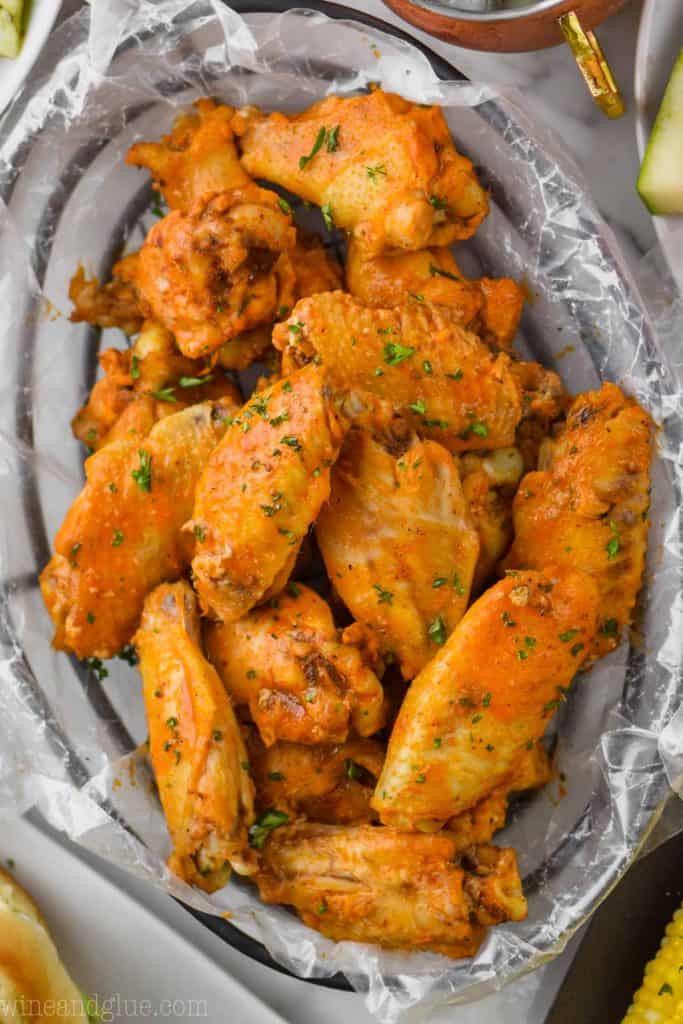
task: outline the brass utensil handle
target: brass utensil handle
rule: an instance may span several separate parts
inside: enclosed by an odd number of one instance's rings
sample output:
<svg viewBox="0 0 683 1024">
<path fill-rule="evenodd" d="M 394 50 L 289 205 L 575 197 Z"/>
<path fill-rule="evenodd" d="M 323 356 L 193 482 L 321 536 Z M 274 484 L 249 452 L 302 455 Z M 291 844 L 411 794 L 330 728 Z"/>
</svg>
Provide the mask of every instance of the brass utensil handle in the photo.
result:
<svg viewBox="0 0 683 1024">
<path fill-rule="evenodd" d="M 615 119 L 621 117 L 625 111 L 624 101 L 611 69 L 597 38 L 593 32 L 584 30 L 578 16 L 573 10 L 559 18 L 559 26 L 565 39 L 573 53 L 580 72 L 595 102 L 608 118 Z"/>
</svg>

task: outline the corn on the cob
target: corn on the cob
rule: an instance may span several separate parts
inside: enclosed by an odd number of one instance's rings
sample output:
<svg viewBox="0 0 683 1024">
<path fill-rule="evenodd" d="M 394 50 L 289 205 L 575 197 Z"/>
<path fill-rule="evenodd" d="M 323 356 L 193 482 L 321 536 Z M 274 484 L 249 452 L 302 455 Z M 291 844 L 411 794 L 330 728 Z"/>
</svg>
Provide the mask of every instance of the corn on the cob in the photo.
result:
<svg viewBox="0 0 683 1024">
<path fill-rule="evenodd" d="M 668 926 L 658 952 L 654 958 L 647 964 L 642 985 L 635 994 L 633 1001 L 621 1024 L 683 1024 L 683 905 L 676 912 Z"/>
</svg>

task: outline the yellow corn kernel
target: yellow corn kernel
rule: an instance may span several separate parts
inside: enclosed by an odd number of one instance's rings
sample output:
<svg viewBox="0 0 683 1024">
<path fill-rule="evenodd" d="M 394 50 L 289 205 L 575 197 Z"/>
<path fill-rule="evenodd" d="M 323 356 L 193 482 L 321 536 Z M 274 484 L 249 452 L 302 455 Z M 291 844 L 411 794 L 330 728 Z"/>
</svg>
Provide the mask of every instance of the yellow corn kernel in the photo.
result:
<svg viewBox="0 0 683 1024">
<path fill-rule="evenodd" d="M 657 954 L 646 966 L 643 982 L 636 994 L 621 1024 L 683 1024 L 683 905 L 676 912 L 666 931 Z"/>
</svg>

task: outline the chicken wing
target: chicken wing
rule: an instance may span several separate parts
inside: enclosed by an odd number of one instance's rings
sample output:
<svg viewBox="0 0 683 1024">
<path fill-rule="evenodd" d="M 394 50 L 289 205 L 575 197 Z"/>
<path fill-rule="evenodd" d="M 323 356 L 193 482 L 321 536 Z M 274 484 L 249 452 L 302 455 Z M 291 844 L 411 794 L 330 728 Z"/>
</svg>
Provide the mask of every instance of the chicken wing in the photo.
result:
<svg viewBox="0 0 683 1024">
<path fill-rule="evenodd" d="M 248 706 L 265 744 L 269 747 L 278 740 L 312 744 L 345 741 L 351 725 L 360 736 L 375 733 L 384 723 L 383 691 L 380 682 L 353 644 L 340 643 L 329 606 L 315 592 L 299 584 L 293 584 L 291 593 L 284 592 L 268 605 L 255 609 L 236 622 L 208 624 L 205 631 L 207 653 L 236 704 Z"/>
<path fill-rule="evenodd" d="M 437 440 L 452 452 L 513 446 L 516 428 L 523 416 L 558 413 L 563 389 L 557 375 L 534 364 L 514 362 L 504 353 L 494 354 L 477 336 L 464 330 L 456 314 L 444 307 L 410 303 L 390 310 L 365 308 L 341 291 L 317 295 L 298 302 L 290 317 L 273 330 L 273 343 L 283 354 L 283 369 L 285 373 L 315 357 L 327 367 L 332 385 L 340 389 L 366 391 L 392 403 L 395 409 L 408 418 L 419 434 Z"/>
<path fill-rule="evenodd" d="M 233 422 L 220 445 L 213 452 L 198 484 L 192 524 L 198 542 L 192 568 L 204 614 L 223 621 L 236 621 L 257 604 L 280 591 L 291 574 L 301 542 L 330 492 L 330 469 L 339 452 L 344 431 L 332 403 L 323 368 L 312 365 L 253 396 Z"/>
<path fill-rule="evenodd" d="M 354 738 L 344 743 L 311 745 L 281 742 L 265 749 L 255 731 L 250 731 L 248 742 L 249 757 L 257 793 L 257 810 L 261 812 L 274 808 L 286 813 L 291 820 L 303 817 L 315 822 L 327 824 L 349 824 L 373 821 L 377 817 L 370 807 L 370 799 L 384 759 L 384 748 L 374 740 Z"/>
<path fill-rule="evenodd" d="M 540 470 L 524 476 L 513 504 L 515 540 L 505 564 L 510 568 L 537 568 L 549 563 L 576 567 L 593 577 L 600 593 L 600 626 L 592 650 L 599 657 L 619 644 L 625 625 L 629 626 L 643 575 L 648 531 L 649 470 L 653 424 L 647 412 L 614 385 L 606 382 L 599 391 L 585 393 L 574 401 L 559 439 L 544 448 L 546 458 Z"/>
<path fill-rule="evenodd" d="M 103 328 L 118 327 L 127 335 L 136 334 L 141 328 L 144 318 L 135 281 L 135 273 L 137 262 L 137 252 L 119 261 L 113 268 L 111 281 L 101 286 L 96 277 L 87 278 L 84 267 L 80 265 L 70 282 L 69 297 L 74 307 L 70 316 L 71 322 L 86 322 Z"/>
<path fill-rule="evenodd" d="M 159 586 L 146 599 L 135 643 L 139 656 L 153 770 L 173 844 L 169 868 L 181 878 L 211 893 L 228 882 L 231 866 L 244 875 L 252 872 L 256 866 L 248 844 L 248 829 L 253 820 L 254 787 L 250 777 L 247 753 L 231 703 L 216 673 L 201 653 L 199 616 L 196 599 L 189 585 L 184 581 Z"/>
<path fill-rule="evenodd" d="M 347 247 L 346 282 L 349 292 L 365 306 L 392 308 L 411 299 L 416 302 L 448 306 L 455 312 L 463 326 L 475 333 L 493 347 L 509 349 L 517 332 L 524 301 L 522 290 L 509 278 L 469 280 L 462 274 L 450 250 L 444 247 L 408 252 L 397 252 L 368 256 L 357 242 L 351 241 Z"/>
<path fill-rule="evenodd" d="M 144 438 L 157 420 L 200 402 L 227 397 L 237 404 L 241 403 L 240 394 L 233 381 L 220 370 L 211 372 L 207 367 L 181 355 L 175 345 L 171 334 L 154 321 L 146 321 L 132 349 L 127 350 L 107 349 L 98 357 L 105 376 L 96 381 L 87 402 L 72 420 L 72 429 L 75 436 L 94 451 L 115 439 L 135 435 Z"/>
<path fill-rule="evenodd" d="M 414 434 L 401 443 L 389 436 L 375 437 L 365 430 L 351 429 L 332 473 L 331 496 L 319 515 L 315 534 L 331 581 L 354 617 L 377 633 L 382 651 L 396 657 L 406 679 L 416 676 L 445 641 L 465 612 L 480 544 L 463 493 L 456 460 L 446 449 L 432 441 L 419 441 Z"/>
<path fill-rule="evenodd" d="M 196 199 L 208 192 L 217 192 L 241 187 L 250 183 L 250 178 L 241 166 L 235 145 L 231 124 L 235 111 L 230 107 L 203 97 L 194 104 L 195 112 L 182 114 L 176 119 L 171 132 L 158 143 L 140 142 L 133 145 L 126 156 L 126 164 L 148 168 L 152 176 L 155 188 L 161 192 L 170 209 L 188 210 Z"/>
<path fill-rule="evenodd" d="M 456 151 L 441 108 L 418 106 L 395 95 L 376 89 L 368 94 L 343 98 L 330 96 L 297 115 L 263 114 L 251 107 L 239 113 L 232 124 L 241 139 L 242 165 L 252 177 L 267 179 L 322 207 L 337 226 L 348 231 L 369 253 L 390 249 L 420 249 L 430 245 L 446 245 L 455 240 L 471 237 L 488 212 L 488 198 L 477 178 L 471 162 Z"/>
<path fill-rule="evenodd" d="M 272 322 L 280 308 L 293 304 L 294 275 L 291 260 L 286 251 L 294 248 L 296 237 L 290 214 L 282 208 L 277 195 L 251 183 L 240 188 L 202 195 L 187 211 L 174 210 L 151 229 L 138 255 L 135 282 L 144 307 L 151 316 L 170 330 L 184 355 L 195 359 L 210 354 L 232 338 L 259 325 Z"/>
<path fill-rule="evenodd" d="M 404 834 L 391 829 L 364 825 L 341 827 L 313 824 L 294 824 L 274 829 L 263 847 L 261 869 L 255 879 L 264 902 L 291 904 L 305 923 L 333 940 L 377 943 L 383 947 L 437 952 L 454 958 L 473 955 L 484 937 L 486 926 L 508 920 L 523 920 L 527 911 L 513 850 L 484 846 L 472 850 L 456 862 L 456 846 L 447 832 L 436 835 Z"/>
<path fill-rule="evenodd" d="M 86 484 L 70 509 L 55 539 L 55 553 L 39 578 L 44 600 L 55 626 L 54 646 L 82 657 L 111 657 L 129 642 L 139 620 L 145 596 L 162 581 L 176 579 L 191 560 L 194 543 L 191 533 L 180 532 L 191 512 L 196 484 L 211 451 L 225 432 L 227 420 L 237 409 L 227 400 L 194 406 L 159 421 L 143 441 L 136 438 L 114 441 L 85 461 Z"/>
<path fill-rule="evenodd" d="M 494 788 L 510 780 L 525 749 L 532 749 L 563 699 L 570 682 L 583 663 L 596 634 L 599 593 L 591 578 L 580 572 L 552 569 L 543 574 L 536 572 L 516 572 L 491 588 L 472 606 L 440 652 L 411 684 L 393 730 L 384 767 L 372 803 L 384 823 L 401 829 L 436 830 L 455 815 L 474 806 Z"/>
<path fill-rule="evenodd" d="M 499 562 L 507 552 L 513 539 L 512 516 L 512 503 L 520 480 L 524 472 L 524 461 L 521 451 L 516 447 L 497 449 L 487 454 L 475 453 L 465 453 L 460 460 L 460 470 L 463 490 L 480 543 L 479 554 L 472 582 L 472 592 L 477 596 L 490 581 Z"/>
</svg>

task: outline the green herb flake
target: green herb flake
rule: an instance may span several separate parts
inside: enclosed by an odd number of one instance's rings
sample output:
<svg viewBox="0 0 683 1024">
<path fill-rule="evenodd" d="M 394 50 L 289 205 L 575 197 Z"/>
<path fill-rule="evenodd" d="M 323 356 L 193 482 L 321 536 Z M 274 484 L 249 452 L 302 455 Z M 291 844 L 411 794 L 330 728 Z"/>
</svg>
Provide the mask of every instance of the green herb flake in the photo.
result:
<svg viewBox="0 0 683 1024">
<path fill-rule="evenodd" d="M 223 734 L 220 730 L 216 729 L 213 732 L 213 737 L 214 741 L 219 742 L 223 739 Z"/>
<path fill-rule="evenodd" d="M 289 823 L 289 817 L 286 813 L 274 809 L 270 809 L 260 816 L 253 825 L 249 828 L 249 842 L 252 847 L 258 849 L 262 849 L 267 838 L 274 829 Z"/>
<path fill-rule="evenodd" d="M 175 386 L 170 386 L 153 392 L 152 391 L 152 396 L 158 400 L 169 403 L 176 403 L 177 399 L 175 396 Z"/>
<path fill-rule="evenodd" d="M 465 596 L 466 590 L 464 586 L 460 580 L 459 575 L 455 572 L 453 579 L 453 588 L 457 596 L 461 597 Z"/>
<path fill-rule="evenodd" d="M 448 210 L 448 205 L 447 201 L 440 197 L 435 195 L 430 197 L 430 203 L 434 209 L 439 210 Z"/>
<path fill-rule="evenodd" d="M 318 132 L 309 154 L 300 157 L 298 164 L 300 170 L 304 170 L 322 147 L 325 141 L 327 134 L 327 129 L 322 125 Z"/>
<path fill-rule="evenodd" d="M 487 692 L 484 696 L 482 700 L 482 706 L 485 707 L 489 707 L 491 702 L 491 693 Z"/>
<path fill-rule="evenodd" d="M 433 746 L 438 749 L 441 748 L 442 744 L 442 738 L 440 737 L 435 737 L 433 741 Z"/>
<path fill-rule="evenodd" d="M 137 650 L 133 644 L 127 644 L 116 654 L 116 658 L 124 661 L 132 667 L 136 666 L 139 662 L 139 658 Z"/>
<path fill-rule="evenodd" d="M 92 612 L 88 612 L 86 617 L 89 624 L 93 624 L 96 620 L 95 616 Z"/>
<path fill-rule="evenodd" d="M 428 636 L 432 642 L 440 646 L 446 643 L 447 636 L 447 632 L 445 624 L 441 616 L 437 616 L 430 624 L 428 628 Z"/>
<path fill-rule="evenodd" d="M 92 671 L 96 678 L 99 682 L 108 677 L 109 673 L 108 670 L 100 659 L 96 657 L 86 658 L 85 662 L 88 668 Z"/>
<path fill-rule="evenodd" d="M 334 128 L 328 131 L 326 137 L 326 150 L 331 153 L 337 150 L 339 146 L 339 139 L 338 139 L 340 128 L 340 124 L 337 124 Z"/>
<path fill-rule="evenodd" d="M 620 541 L 617 524 L 612 520 L 610 520 L 609 525 L 613 535 L 606 544 L 606 550 L 609 561 L 613 560 L 616 556 L 620 549 Z"/>
<path fill-rule="evenodd" d="M 138 449 L 139 467 L 131 472 L 131 476 L 136 483 L 139 489 L 143 492 L 150 493 L 152 485 L 152 478 L 151 469 L 152 457 L 148 452 L 143 449 Z"/>
<path fill-rule="evenodd" d="M 426 412 L 426 407 L 425 403 L 421 398 L 412 403 L 407 407 L 412 411 L 419 415 L 425 416 Z"/>
<path fill-rule="evenodd" d="M 214 375 L 210 373 L 202 377 L 192 376 L 181 376 L 178 382 L 179 386 L 184 389 L 203 385 L 212 381 Z"/>
<path fill-rule="evenodd" d="M 206 539 L 206 529 L 198 524 L 194 526 L 193 531 L 194 537 L 202 544 Z"/>
<path fill-rule="evenodd" d="M 404 346 L 399 343 L 391 341 L 387 341 L 384 346 L 384 360 L 388 365 L 393 366 L 397 365 L 409 358 L 416 352 L 415 348 L 410 346 Z"/>
<path fill-rule="evenodd" d="M 331 203 L 327 202 L 321 206 L 321 213 L 326 227 L 328 231 L 333 231 L 335 227 L 333 209 Z"/>
<path fill-rule="evenodd" d="M 448 378 L 453 380 L 458 381 L 462 379 L 464 375 L 463 371 L 460 368 L 452 372 L 448 372 L 444 375 Z"/>
<path fill-rule="evenodd" d="M 572 656 L 577 656 L 584 648 L 584 643 L 578 643 L 573 645 L 570 651 Z"/>
<path fill-rule="evenodd" d="M 425 360 L 422 364 L 423 372 L 427 375 L 433 375 L 433 367 L 430 361 Z"/>
<path fill-rule="evenodd" d="M 132 357 L 131 370 L 131 377 L 134 379 L 139 379 L 140 373 L 139 364 L 140 360 L 138 356 L 134 354 Z"/>
<path fill-rule="evenodd" d="M 436 589 L 440 588 L 448 582 L 446 577 L 438 577 L 433 580 L 432 585 L 433 588 Z"/>
<path fill-rule="evenodd" d="M 285 780 L 286 776 L 282 772 L 278 771 L 273 771 L 268 773 L 268 778 L 272 781 L 281 781 Z"/>
<path fill-rule="evenodd" d="M 278 204 L 283 213 L 290 216 L 292 215 L 292 208 L 290 204 L 284 197 L 278 196 Z"/>
<path fill-rule="evenodd" d="M 387 172 L 385 166 L 382 164 L 378 164 L 373 166 L 366 166 L 367 177 L 375 184 L 378 184 L 381 177 L 386 177 Z"/>
<path fill-rule="evenodd" d="M 564 643 L 568 643 L 579 633 L 579 629 L 575 628 L 572 628 L 558 635 L 560 641 Z"/>
<path fill-rule="evenodd" d="M 443 277 L 455 281 L 461 281 L 462 279 L 455 274 L 440 267 L 432 263 L 429 268 L 431 275 Z"/>
<path fill-rule="evenodd" d="M 112 545 L 114 547 L 118 547 L 123 543 L 124 539 L 124 533 L 118 529 L 113 532 Z"/>
<path fill-rule="evenodd" d="M 362 771 L 362 767 L 352 760 L 347 758 L 345 761 L 345 773 L 348 778 L 357 780 L 361 777 Z"/>
<path fill-rule="evenodd" d="M 665 994 L 673 995 L 673 989 L 669 983 L 663 983 L 658 992 L 658 996 L 661 996 Z"/>
<path fill-rule="evenodd" d="M 604 621 L 599 628 L 599 633 L 605 636 L 614 637 L 618 636 L 619 628 L 618 620 L 615 618 L 609 618 Z"/>
<path fill-rule="evenodd" d="M 385 603 L 391 605 L 393 601 L 393 592 L 383 588 L 380 584 L 377 583 L 372 585 L 378 595 L 378 603 L 380 604 Z"/>
</svg>

